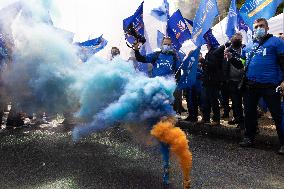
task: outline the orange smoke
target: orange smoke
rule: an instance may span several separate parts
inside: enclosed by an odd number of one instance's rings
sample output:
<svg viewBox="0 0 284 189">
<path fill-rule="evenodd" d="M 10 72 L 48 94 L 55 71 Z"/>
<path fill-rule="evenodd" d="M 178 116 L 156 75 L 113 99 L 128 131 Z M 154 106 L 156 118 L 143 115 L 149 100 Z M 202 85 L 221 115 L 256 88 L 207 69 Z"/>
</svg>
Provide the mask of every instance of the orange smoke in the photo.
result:
<svg viewBox="0 0 284 189">
<path fill-rule="evenodd" d="M 175 126 L 176 121 L 175 119 L 171 117 L 172 118 L 167 118 L 159 122 L 158 124 L 154 125 L 153 129 L 151 131 L 151 135 L 152 135 L 162 142 L 170 145 L 171 150 L 177 157 L 183 172 L 184 185 L 189 185 L 190 181 L 190 174 L 192 166 L 192 155 L 189 149 L 188 141 L 186 137 L 186 135 L 180 128 L 176 127 Z M 185 188 L 190 187 L 188 186 L 184 186 Z"/>
</svg>

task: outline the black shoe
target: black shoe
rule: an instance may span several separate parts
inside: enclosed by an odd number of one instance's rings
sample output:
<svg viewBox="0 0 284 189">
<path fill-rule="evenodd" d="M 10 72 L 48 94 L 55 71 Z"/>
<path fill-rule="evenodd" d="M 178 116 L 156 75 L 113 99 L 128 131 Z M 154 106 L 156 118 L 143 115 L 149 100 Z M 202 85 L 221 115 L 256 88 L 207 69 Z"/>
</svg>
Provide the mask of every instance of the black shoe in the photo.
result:
<svg viewBox="0 0 284 189">
<path fill-rule="evenodd" d="M 232 125 L 239 124 L 243 122 L 243 121 L 238 120 L 234 119 L 231 120 L 227 122 L 229 123 L 227 124 Z"/>
<path fill-rule="evenodd" d="M 284 155 L 284 145 L 282 145 L 278 151 L 278 154 L 283 155 Z"/>
<path fill-rule="evenodd" d="M 220 125 L 220 121 L 212 121 L 212 122 L 208 124 L 211 126 L 216 126 Z"/>
<path fill-rule="evenodd" d="M 242 147 L 252 147 L 254 145 L 254 141 L 251 139 L 247 137 L 242 138 L 244 139 L 238 144 Z"/>
</svg>

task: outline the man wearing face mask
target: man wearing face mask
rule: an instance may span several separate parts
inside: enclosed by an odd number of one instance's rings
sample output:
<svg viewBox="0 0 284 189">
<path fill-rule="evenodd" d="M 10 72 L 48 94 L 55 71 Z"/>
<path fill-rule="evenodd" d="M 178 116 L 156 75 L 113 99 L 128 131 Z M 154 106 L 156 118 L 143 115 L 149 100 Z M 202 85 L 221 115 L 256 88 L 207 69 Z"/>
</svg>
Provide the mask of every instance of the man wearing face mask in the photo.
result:
<svg viewBox="0 0 284 189">
<path fill-rule="evenodd" d="M 281 147 L 278 153 L 284 155 L 284 132 L 281 125 L 282 119 L 281 99 L 280 94 L 275 91 L 276 87 L 279 86 L 284 89 L 283 73 L 284 55 L 284 42 L 283 40 L 268 34 L 269 27 L 266 19 L 260 18 L 254 22 L 254 36 L 253 45 L 249 45 L 246 49 L 246 57 L 245 80 L 244 95 L 245 123 L 245 136 L 240 144 L 243 147 L 249 147 L 253 146 L 256 133 L 257 123 L 257 105 L 261 96 L 268 106 L 270 112 L 275 123 Z"/>
<path fill-rule="evenodd" d="M 111 60 L 120 55 L 120 50 L 116 47 L 112 47 L 111 50 Z"/>
<path fill-rule="evenodd" d="M 233 115 L 234 118 L 227 123 L 232 124 L 238 124 L 238 127 L 242 128 L 243 126 L 243 122 L 244 118 L 243 113 L 243 109 L 242 105 L 243 103 L 241 91 L 238 88 L 240 82 L 243 76 L 244 72 L 244 60 L 242 57 L 242 52 L 244 45 L 242 45 L 242 34 L 240 33 L 236 33 L 231 39 L 231 45 L 224 50 L 224 66 L 223 64 L 224 69 L 223 69 L 225 77 L 228 81 L 229 90 L 230 96 L 232 101 Z"/>
<path fill-rule="evenodd" d="M 150 53 L 152 54 L 147 54 L 146 56 L 142 56 L 139 51 L 139 42 L 134 45 L 135 56 L 137 61 L 144 63 L 150 63 L 153 65 L 152 72 L 152 77 L 163 76 L 161 77 L 174 76 L 176 80 L 180 79 L 178 78 L 180 74 L 175 72 L 178 72 L 179 59 L 178 55 L 173 48 L 171 38 L 167 37 L 164 37 L 162 42 L 161 51 Z M 169 154 L 169 145 L 161 142 L 161 145 L 160 145 L 163 157 L 164 165 L 164 169 L 163 182 L 167 187 L 169 184 L 169 156 L 165 154 Z"/>
<path fill-rule="evenodd" d="M 162 42 L 161 51 L 156 52 L 142 56 L 139 51 L 139 44 L 134 45 L 135 56 L 137 60 L 138 61 L 144 63 L 151 63 L 153 66 L 152 73 L 152 77 L 161 76 L 172 76 L 172 75 L 176 76 L 179 74 L 176 74 L 177 68 L 178 70 L 177 65 L 179 65 L 179 58 L 172 46 L 172 42 L 170 38 L 168 37 L 164 37 Z M 175 78 L 178 79 L 177 77 Z"/>
</svg>

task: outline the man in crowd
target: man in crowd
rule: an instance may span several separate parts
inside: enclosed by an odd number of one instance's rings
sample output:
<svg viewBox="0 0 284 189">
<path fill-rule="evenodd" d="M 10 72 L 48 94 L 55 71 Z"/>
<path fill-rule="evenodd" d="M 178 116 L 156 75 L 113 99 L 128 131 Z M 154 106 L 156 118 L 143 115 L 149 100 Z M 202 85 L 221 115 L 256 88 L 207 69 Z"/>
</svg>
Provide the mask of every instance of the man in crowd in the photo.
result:
<svg viewBox="0 0 284 189">
<path fill-rule="evenodd" d="M 219 92 L 221 80 L 222 72 L 222 63 L 216 59 L 214 52 L 217 48 L 218 47 L 211 44 L 207 44 L 208 52 L 205 57 L 205 59 L 202 64 L 203 76 L 202 80 L 204 88 L 204 100 L 203 115 L 202 122 L 209 124 L 213 125 L 212 126 L 221 124 L 220 123 L 220 110 L 218 98 L 219 98 Z M 211 109 L 212 107 L 213 115 L 213 121 L 214 122 L 210 123 L 210 117 Z"/>
<path fill-rule="evenodd" d="M 114 58 L 119 56 L 120 55 L 120 51 L 118 47 L 112 47 L 111 50 L 111 60 L 115 59 Z"/>
<path fill-rule="evenodd" d="M 140 54 L 139 49 L 139 45 L 138 43 L 134 45 L 135 56 L 137 61 L 144 63 L 150 63 L 153 65 L 152 72 L 152 77 L 162 76 L 163 77 L 170 77 L 174 76 L 178 81 L 179 76 L 178 72 L 179 59 L 178 55 L 173 48 L 171 38 L 168 37 L 164 37 L 162 41 L 161 50 L 161 51 L 151 53 L 144 56 Z M 166 186 L 170 185 L 169 184 L 169 156 L 164 154 L 169 154 L 169 147 L 166 143 L 161 143 L 161 151 L 163 152 L 164 170 L 163 181 Z"/>
<path fill-rule="evenodd" d="M 243 45 L 242 44 L 242 34 L 240 33 L 236 33 L 231 39 L 231 41 L 221 46 L 215 51 L 214 50 L 214 55 L 220 59 L 223 63 L 222 65 L 223 77 L 223 82 L 228 86 L 229 96 L 231 97 L 232 103 L 233 114 L 234 118 L 227 123 L 231 124 L 238 124 L 238 126 L 243 126 L 243 120 L 242 95 L 239 89 L 238 91 L 238 86 L 242 78 L 244 70 L 244 68 L 243 64 L 244 60 L 241 58 L 242 54 Z"/>
<path fill-rule="evenodd" d="M 282 125 L 282 118 L 281 99 L 280 94 L 275 91 L 276 87 L 280 85 L 281 89 L 284 89 L 283 75 L 284 53 L 284 40 L 267 33 L 269 29 L 267 20 L 263 18 L 260 18 L 254 21 L 254 36 L 253 45 L 249 48 L 246 49 L 246 57 L 247 55 L 245 74 L 246 78 L 243 87 L 245 91 L 244 107 L 245 109 L 245 136 L 240 143 L 240 146 L 245 147 L 250 147 L 254 145 L 254 143 L 257 127 L 257 105 L 260 97 L 263 97 L 270 111 L 275 124 L 280 142 L 279 154 L 284 155 L 284 137 Z"/>
<path fill-rule="evenodd" d="M 232 124 L 238 124 L 238 128 L 239 127 L 243 128 L 243 119 L 244 121 L 243 109 L 242 105 L 243 103 L 241 91 L 238 88 L 239 85 L 243 76 L 244 70 L 242 55 L 242 51 L 243 47 L 242 42 L 242 35 L 241 33 L 237 33 L 232 37 L 231 41 L 231 45 L 227 48 L 225 49 L 224 54 L 224 69 L 222 69 L 226 72 L 224 73 L 228 79 L 228 83 L 230 96 L 232 101 L 233 115 L 234 118 L 227 123 Z M 241 67 L 235 67 L 236 61 L 237 63 Z"/>
</svg>

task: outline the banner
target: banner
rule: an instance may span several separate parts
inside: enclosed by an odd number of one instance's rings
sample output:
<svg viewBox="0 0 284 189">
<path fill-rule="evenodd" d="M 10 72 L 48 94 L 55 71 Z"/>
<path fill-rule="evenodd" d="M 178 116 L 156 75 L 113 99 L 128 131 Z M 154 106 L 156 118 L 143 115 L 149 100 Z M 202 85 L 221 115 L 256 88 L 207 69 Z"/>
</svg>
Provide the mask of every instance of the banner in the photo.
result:
<svg viewBox="0 0 284 189">
<path fill-rule="evenodd" d="M 279 5 L 279 4 L 283 2 L 283 0 L 246 0 L 246 1 L 243 5 L 240 10 L 240 14 L 244 21 L 250 28 L 252 31 L 253 29 L 253 24 L 256 19 L 260 18 L 264 18 L 268 19 L 274 16 L 276 12 L 276 10 Z"/>
<path fill-rule="evenodd" d="M 205 42 L 203 38 L 204 35 L 212 25 L 216 16 L 218 15 L 218 8 L 216 0 L 201 0 L 200 4 L 195 16 L 193 23 L 192 37 L 194 42 L 196 46 L 202 46 L 204 43 Z"/>
</svg>

